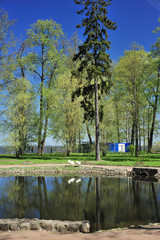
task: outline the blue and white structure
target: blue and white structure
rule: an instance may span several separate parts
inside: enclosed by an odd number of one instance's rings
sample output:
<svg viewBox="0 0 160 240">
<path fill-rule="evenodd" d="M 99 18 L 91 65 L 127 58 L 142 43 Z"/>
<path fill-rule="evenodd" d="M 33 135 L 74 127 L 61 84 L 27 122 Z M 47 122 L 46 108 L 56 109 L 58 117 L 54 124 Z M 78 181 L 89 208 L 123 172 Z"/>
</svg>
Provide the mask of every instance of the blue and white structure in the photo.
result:
<svg viewBox="0 0 160 240">
<path fill-rule="evenodd" d="M 131 143 L 107 143 L 107 151 L 118 152 L 129 152 L 129 150 L 128 149 Z"/>
</svg>

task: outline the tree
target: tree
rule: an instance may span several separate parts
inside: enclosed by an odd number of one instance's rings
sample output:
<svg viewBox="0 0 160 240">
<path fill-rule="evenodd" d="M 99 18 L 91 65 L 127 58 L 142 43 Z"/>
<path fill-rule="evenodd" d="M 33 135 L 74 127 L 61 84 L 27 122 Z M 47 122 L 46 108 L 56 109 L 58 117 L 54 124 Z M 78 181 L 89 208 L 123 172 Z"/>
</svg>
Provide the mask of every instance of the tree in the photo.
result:
<svg viewBox="0 0 160 240">
<path fill-rule="evenodd" d="M 135 143 L 135 154 L 137 157 L 138 153 L 138 131 L 140 122 L 139 121 L 139 117 L 140 113 L 139 109 L 143 102 L 142 100 L 142 96 L 144 91 L 143 87 L 144 87 L 143 71 L 147 60 L 147 53 L 136 44 L 135 46 L 135 43 L 130 51 L 125 51 L 124 57 L 121 57 L 119 61 L 117 66 L 115 68 L 115 74 L 116 82 L 118 83 L 117 86 L 119 85 L 119 90 L 121 93 L 121 97 L 123 97 L 124 104 L 126 109 L 127 107 L 130 114 L 132 117 L 132 125 L 131 142 L 134 146 L 134 141 Z"/>
<path fill-rule="evenodd" d="M 108 98 L 104 95 L 101 100 L 103 105 L 104 105 L 104 113 L 102 121 L 100 122 L 101 136 L 101 147 L 103 156 L 107 155 L 106 154 L 107 144 L 105 143 L 116 142 L 117 142 L 117 137 L 116 130 L 115 125 L 116 127 L 116 116 L 114 107 L 114 103 L 112 99 L 112 97 Z"/>
<path fill-rule="evenodd" d="M 7 105 L 7 109 L 5 113 L 5 118 L 4 123 L 5 131 L 8 135 L 8 142 L 9 140 L 11 146 L 13 146 L 16 151 L 16 157 L 18 157 L 25 152 L 27 143 L 27 142 L 32 139 L 29 139 L 30 134 L 29 133 L 30 125 L 32 125 L 32 115 L 32 111 L 35 111 L 33 101 L 34 101 L 32 92 L 30 82 L 24 78 L 17 78 L 9 85 L 8 90 L 8 94 L 6 94 Z M 32 126 L 32 135 L 34 131 Z"/>
<path fill-rule="evenodd" d="M 83 120 L 82 116 L 82 111 L 80 107 L 80 102 L 78 98 L 73 102 L 71 96 L 72 96 L 72 92 L 77 86 L 77 80 L 75 79 L 71 81 L 71 71 L 66 70 L 63 75 L 62 73 L 57 80 L 55 91 L 55 97 L 51 120 L 51 134 L 58 140 L 62 141 L 62 142 L 66 147 L 67 151 L 67 155 L 68 157 L 71 152 L 76 152 L 76 147 L 77 139 L 81 138 L 82 130 L 82 120 Z M 79 146 L 80 148 L 80 144 L 79 142 Z"/>
<path fill-rule="evenodd" d="M 1 8 L 0 11 L 0 91 L 2 92 L 9 83 L 12 82 L 13 76 L 14 75 L 13 72 L 15 68 L 14 62 L 13 55 L 10 49 L 12 47 L 13 49 L 15 43 L 14 36 L 12 31 L 15 23 L 15 20 L 10 20 L 8 14 L 5 10 Z M 6 110 L 4 104 L 1 104 L 1 113 L 2 113 Z M 3 98 L 2 101 L 3 103 Z"/>
<path fill-rule="evenodd" d="M 40 80 L 39 93 L 40 97 L 39 120 L 38 141 L 38 145 L 37 154 L 42 154 L 44 150 L 45 141 L 47 134 L 48 124 L 50 113 L 50 103 L 51 105 L 50 97 L 52 89 L 53 89 L 54 81 L 62 66 L 63 66 L 63 62 L 65 58 L 60 44 L 60 40 L 63 33 L 62 32 L 61 26 L 52 20 L 39 20 L 32 25 L 27 34 L 28 35 L 27 42 L 34 50 L 28 56 L 30 59 L 31 64 L 29 70 L 31 71 L 35 78 Z"/>
<path fill-rule="evenodd" d="M 153 138 L 156 128 L 156 117 L 158 109 L 159 96 L 160 78 L 160 61 L 158 57 L 154 57 L 154 59 L 151 51 L 151 53 L 148 57 L 148 61 L 144 72 L 145 82 L 145 86 L 146 90 L 145 93 L 147 110 L 148 128 L 148 152 L 151 152 L 153 143 Z"/>
<path fill-rule="evenodd" d="M 152 89 L 153 94 L 152 97 L 152 101 L 151 105 L 153 109 L 152 125 L 151 128 L 148 141 L 148 152 L 151 152 L 152 147 L 153 143 L 153 136 L 155 128 L 155 124 L 157 111 L 159 98 L 159 94 L 160 80 L 160 37 L 158 37 L 155 44 L 152 47 L 151 51 L 151 55 L 154 59 L 154 63 L 152 64 L 153 70 L 154 72 L 152 76 L 154 76 L 154 83 L 155 83 L 153 88 Z M 160 25 L 152 32 L 155 33 L 160 33 Z M 160 17 L 158 21 L 160 22 Z"/>
<path fill-rule="evenodd" d="M 8 14 L 5 10 L 1 9 L 0 10 L 0 64 L 1 62 L 0 67 L 1 65 L 0 70 L 1 70 L 0 73 L 3 70 L 2 65 L 3 64 L 5 63 L 5 60 L 8 56 L 8 51 L 10 47 L 14 45 L 14 37 L 12 31 L 13 25 L 14 27 L 15 20 L 10 20 Z"/>
<path fill-rule="evenodd" d="M 79 66 L 76 71 L 73 72 L 73 75 L 78 76 L 85 71 L 86 75 L 87 83 L 77 90 L 78 94 L 83 96 L 83 101 L 82 99 L 81 104 L 85 110 L 87 112 L 91 114 L 92 117 L 95 116 L 95 131 L 96 153 L 96 160 L 100 160 L 100 152 L 99 139 L 100 135 L 99 122 L 99 102 L 100 96 L 103 92 L 107 92 L 110 87 L 110 83 L 109 79 L 111 75 L 110 71 L 110 67 L 111 61 L 108 54 L 106 52 L 110 47 L 110 43 L 108 39 L 107 29 L 113 30 L 117 29 L 115 23 L 110 20 L 107 16 L 108 12 L 108 6 L 111 5 L 111 0 L 74 0 L 76 4 L 81 5 L 82 9 L 76 13 L 80 14 L 85 14 L 85 16 L 77 27 L 84 27 L 84 36 L 86 39 L 83 44 L 79 46 L 79 50 L 77 54 L 75 54 L 74 59 L 75 60 L 79 59 L 81 61 Z M 94 107 L 92 103 L 93 93 L 95 106 Z M 90 112 L 88 111 L 90 107 Z"/>
</svg>

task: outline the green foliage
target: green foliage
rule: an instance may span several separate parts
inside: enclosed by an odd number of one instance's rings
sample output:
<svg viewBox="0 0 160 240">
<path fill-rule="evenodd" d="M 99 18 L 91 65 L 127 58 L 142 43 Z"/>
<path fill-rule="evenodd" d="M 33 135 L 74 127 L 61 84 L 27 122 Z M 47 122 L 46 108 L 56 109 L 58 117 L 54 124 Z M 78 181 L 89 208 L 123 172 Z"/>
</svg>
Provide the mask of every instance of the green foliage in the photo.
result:
<svg viewBox="0 0 160 240">
<path fill-rule="evenodd" d="M 146 105 L 145 91 L 149 91 L 145 87 L 145 83 L 146 79 L 144 76 L 144 72 L 146 68 L 147 62 L 148 61 L 147 54 L 142 47 L 137 44 L 133 44 L 131 50 L 125 51 L 124 56 L 120 58 L 118 64 L 114 68 L 114 78 L 115 83 L 113 87 L 114 94 L 113 96 L 116 106 L 117 113 L 120 118 L 119 125 L 122 130 L 126 132 L 126 141 L 129 142 L 131 138 L 131 143 L 136 146 L 135 154 L 138 155 L 138 134 L 141 129 L 137 126 L 141 126 L 141 113 Z M 128 129 L 132 129 L 132 134 L 131 136 Z"/>
<path fill-rule="evenodd" d="M 82 6 L 82 10 L 76 12 L 79 14 L 84 14 L 85 16 L 77 27 L 84 27 L 84 36 L 86 39 L 83 44 L 79 46 L 79 51 L 74 55 L 74 60 L 80 59 L 80 63 L 77 69 L 73 71 L 73 75 L 77 77 L 82 75 L 79 73 L 85 72 L 86 74 L 85 76 L 87 81 L 85 81 L 83 85 L 74 92 L 77 96 L 81 95 L 84 97 L 81 101 L 81 105 L 84 109 L 85 114 L 84 115 L 85 120 L 89 119 L 93 119 L 95 110 L 94 108 L 93 95 L 95 91 L 95 86 L 93 80 L 98 77 L 98 88 L 99 98 L 105 92 L 107 93 L 109 88 L 111 87 L 111 83 L 109 79 L 111 75 L 110 68 L 111 61 L 108 54 L 106 52 L 110 47 L 110 43 L 108 39 L 107 29 L 112 30 L 116 29 L 115 23 L 110 20 L 107 16 L 108 12 L 108 7 L 111 3 L 111 0 L 105 1 L 79 1 L 75 0 L 75 3 Z"/>
<path fill-rule="evenodd" d="M 32 116 L 33 116 L 32 111 L 35 111 L 33 100 L 34 102 L 34 99 L 32 89 L 29 81 L 23 78 L 19 78 L 21 79 L 15 79 L 12 84 L 9 85 L 8 89 L 9 95 L 6 100 L 7 102 L 7 110 L 5 113 L 4 127 L 3 125 L 4 130 L 8 135 L 8 142 L 9 142 L 11 146 L 13 146 L 17 153 L 17 155 L 22 154 L 25 152 L 27 143 L 31 141 L 33 141 L 34 132 L 33 125 L 32 126 L 33 121 Z M 31 135 L 32 132 L 32 137 Z"/>
<path fill-rule="evenodd" d="M 158 36 L 158 37 L 154 45 L 153 45 L 151 50 L 153 58 L 154 57 L 159 57 L 160 53 L 160 36 Z M 160 17 L 158 20 L 159 24 L 153 32 L 154 33 L 158 35 L 160 32 Z"/>
<path fill-rule="evenodd" d="M 64 57 L 62 46 L 60 45 L 60 41 L 63 34 L 62 31 L 61 26 L 52 20 L 39 20 L 33 24 L 27 33 L 28 37 L 26 41 L 28 45 L 33 51 L 26 57 L 29 61 L 29 69 L 32 74 L 40 81 L 40 84 L 37 84 L 38 88 L 40 103 L 39 102 L 40 108 L 39 115 L 38 138 L 38 154 L 42 154 L 44 150 L 45 141 L 47 136 L 49 117 L 50 119 L 51 106 L 53 103 L 53 92 L 55 81 L 57 77 L 61 72 L 63 70 L 63 66 L 65 62 L 65 55 Z"/>
<path fill-rule="evenodd" d="M 15 41 L 13 33 L 13 29 L 15 21 L 14 20 L 10 20 L 8 14 L 4 9 L 0 8 L 0 91 L 4 90 L 8 83 L 9 84 L 11 82 L 14 77 L 13 71 L 15 70 L 14 60 L 13 55 L 11 51 L 11 47 L 12 48 L 12 52 L 15 44 Z M 6 109 L 1 109 L 2 114 L 3 112 Z M 2 105 L 3 107 L 3 102 Z"/>
<path fill-rule="evenodd" d="M 15 20 L 10 20 L 8 14 L 4 9 L 0 8 L 0 61 L 4 60 L 7 56 L 9 47 L 13 46 L 14 42 L 13 41 L 13 34 L 12 30 L 15 22 Z"/>
<path fill-rule="evenodd" d="M 135 146 L 134 146 L 131 144 L 128 148 L 128 149 L 132 156 L 134 156 L 135 152 Z"/>
<path fill-rule="evenodd" d="M 66 70 L 63 75 L 62 73 L 57 80 L 56 85 L 54 96 L 55 96 L 54 107 L 53 105 L 52 110 L 50 128 L 51 135 L 55 137 L 56 139 L 61 141 L 63 144 L 67 146 L 67 150 L 68 154 L 73 151 L 76 151 L 76 143 L 78 138 L 80 133 L 82 136 L 82 123 L 83 117 L 82 119 L 83 114 L 81 109 L 80 106 L 80 100 L 76 98 L 74 102 L 73 103 L 71 97 L 73 89 L 77 87 L 78 83 L 76 79 L 71 79 L 71 72 L 67 70 Z M 72 84 L 72 89 L 71 87 Z"/>
</svg>

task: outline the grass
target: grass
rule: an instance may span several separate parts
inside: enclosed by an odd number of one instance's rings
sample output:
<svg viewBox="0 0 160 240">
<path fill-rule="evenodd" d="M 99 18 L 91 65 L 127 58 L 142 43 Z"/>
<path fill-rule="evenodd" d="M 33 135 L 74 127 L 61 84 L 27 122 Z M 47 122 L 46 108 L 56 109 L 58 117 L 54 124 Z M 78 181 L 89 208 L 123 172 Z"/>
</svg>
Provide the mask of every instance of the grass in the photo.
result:
<svg viewBox="0 0 160 240">
<path fill-rule="evenodd" d="M 95 161 L 95 157 L 94 154 L 73 153 L 68 157 L 63 153 L 54 153 L 50 154 L 45 154 L 42 156 L 38 156 L 35 154 L 28 154 L 21 156 L 18 160 L 15 156 L 11 155 L 0 155 L 0 165 L 9 165 L 22 164 L 22 166 L 25 164 L 50 164 L 48 163 L 57 164 L 67 164 L 69 159 L 75 161 L 80 161 L 84 164 L 97 165 L 102 165 L 123 166 L 133 166 L 160 167 L 160 154 L 156 154 L 141 153 L 137 158 L 133 156 L 132 156 L 128 153 L 107 153 L 105 157 L 104 158 L 103 156 L 101 161 Z"/>
</svg>

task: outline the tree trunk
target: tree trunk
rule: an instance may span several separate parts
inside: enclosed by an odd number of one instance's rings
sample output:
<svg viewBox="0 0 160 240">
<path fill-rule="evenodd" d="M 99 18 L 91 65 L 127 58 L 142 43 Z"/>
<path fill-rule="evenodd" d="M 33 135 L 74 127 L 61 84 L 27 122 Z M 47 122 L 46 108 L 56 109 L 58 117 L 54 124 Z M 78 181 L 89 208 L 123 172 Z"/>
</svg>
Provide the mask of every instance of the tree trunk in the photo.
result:
<svg viewBox="0 0 160 240">
<path fill-rule="evenodd" d="M 20 154 L 18 149 L 16 149 L 16 158 L 19 158 Z"/>
<path fill-rule="evenodd" d="M 153 108 L 153 112 L 152 123 L 150 132 L 148 144 L 149 144 L 148 147 L 148 152 L 150 153 L 152 149 L 153 141 L 153 137 L 155 125 L 156 117 L 158 102 L 159 95 L 159 91 L 160 75 L 160 64 L 158 67 L 158 73 L 157 84 L 156 91 L 155 100 Z"/>
<path fill-rule="evenodd" d="M 98 93 L 98 80 L 99 79 L 95 78 L 95 143 L 96 147 L 95 145 L 96 149 L 96 159 L 94 160 L 98 161 L 101 160 L 100 155 L 100 145 L 99 138 L 100 140 L 99 124 L 99 108 Z"/>
<path fill-rule="evenodd" d="M 144 117 L 143 119 L 143 148 L 144 152 L 146 147 L 145 146 L 146 137 L 145 132 L 145 126 Z"/>
<path fill-rule="evenodd" d="M 87 134 L 89 139 L 90 145 L 93 145 L 92 137 L 91 136 L 88 124 L 86 121 Z"/>
<path fill-rule="evenodd" d="M 129 129 L 129 123 L 128 116 L 126 116 L 126 142 L 129 143 L 130 141 L 130 135 L 129 132 L 130 134 Z"/>
<path fill-rule="evenodd" d="M 139 151 L 143 150 L 141 148 L 141 130 L 139 125 Z"/>
<path fill-rule="evenodd" d="M 81 153 L 81 132 L 79 128 L 79 141 L 78 148 L 78 152 Z"/>
<path fill-rule="evenodd" d="M 118 143 L 122 142 L 120 140 L 120 134 L 119 125 L 120 127 L 119 122 L 119 112 L 117 104 L 116 105 L 116 119 L 117 131 Z"/>
<path fill-rule="evenodd" d="M 153 137 L 155 125 L 156 115 L 157 109 L 158 97 L 156 96 L 157 99 L 155 100 L 155 104 L 153 108 L 153 115 L 151 128 L 149 136 L 148 147 L 148 152 L 151 153 L 153 142 Z"/>
<path fill-rule="evenodd" d="M 41 154 L 43 154 L 44 153 L 45 143 L 46 138 L 47 134 L 48 120 L 48 114 L 45 119 L 45 125 L 44 130 L 43 137 L 41 145 L 42 149 L 41 150 Z"/>
<path fill-rule="evenodd" d="M 44 80 L 44 46 L 42 46 L 42 74 L 41 78 L 40 93 L 40 120 L 39 124 L 38 137 L 38 146 L 37 153 L 38 155 L 42 155 L 42 138 L 43 122 L 43 96 Z"/>
<path fill-rule="evenodd" d="M 66 143 L 67 151 L 67 156 L 70 156 L 70 148 L 69 141 L 70 140 L 66 139 Z"/>
<path fill-rule="evenodd" d="M 149 151 L 149 143 L 150 133 L 149 135 L 150 131 L 150 118 L 149 107 L 148 109 L 148 133 L 147 131 L 148 139 L 148 153 Z"/>
<path fill-rule="evenodd" d="M 136 140 L 135 151 L 135 155 L 137 158 L 138 154 L 138 127 L 136 122 L 135 127 L 135 134 L 136 132 L 135 136 L 136 135 L 135 139 L 136 137 L 135 142 Z"/>
<path fill-rule="evenodd" d="M 135 132 L 135 157 L 139 156 L 138 155 L 138 108 L 137 95 L 137 91 L 136 80 L 134 76 L 133 79 L 133 88 L 134 104 L 134 116 Z"/>
<path fill-rule="evenodd" d="M 135 131 L 135 129 L 134 118 L 133 121 L 131 133 L 131 143 L 134 147 L 134 137 L 135 133 L 134 135 Z"/>
<path fill-rule="evenodd" d="M 106 146 L 105 141 L 104 132 L 101 128 L 101 144 L 102 152 L 102 156 L 106 156 Z"/>
<path fill-rule="evenodd" d="M 40 155 L 42 154 L 42 137 L 43 121 L 43 80 L 41 83 L 41 90 L 40 105 L 40 119 L 39 123 L 38 138 L 38 145 L 37 154 Z"/>
</svg>

